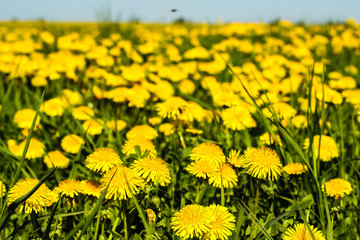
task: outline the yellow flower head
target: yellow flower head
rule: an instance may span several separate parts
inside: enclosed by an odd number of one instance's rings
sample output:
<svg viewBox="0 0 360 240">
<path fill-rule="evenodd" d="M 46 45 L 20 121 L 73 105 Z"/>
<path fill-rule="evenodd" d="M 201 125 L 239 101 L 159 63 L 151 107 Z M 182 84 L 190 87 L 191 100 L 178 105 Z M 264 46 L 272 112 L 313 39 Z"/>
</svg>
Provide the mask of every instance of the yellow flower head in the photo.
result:
<svg viewBox="0 0 360 240">
<path fill-rule="evenodd" d="M 337 149 L 336 142 L 332 138 L 328 136 L 322 135 L 320 141 L 320 135 L 315 135 L 313 138 L 314 157 L 326 162 L 330 161 L 333 158 L 335 158 L 339 156 L 338 147 Z M 304 142 L 304 149 L 308 149 L 309 147 L 309 140 L 307 137 Z M 319 150 L 320 152 L 320 157 L 319 154 Z"/>
<path fill-rule="evenodd" d="M 195 237 L 199 238 L 205 234 L 210 231 L 210 226 L 211 216 L 207 208 L 196 204 L 192 204 L 184 207 L 177 212 L 172 219 L 171 225 L 173 230 L 174 230 L 176 235 L 182 238 L 186 239 Z"/>
<path fill-rule="evenodd" d="M 110 184 L 107 192 L 105 198 L 108 199 L 120 200 L 130 198 L 135 194 L 137 194 L 141 188 L 145 186 L 143 179 L 134 171 L 124 166 L 115 166 L 109 171 L 105 174 L 101 180 L 101 186 L 103 191 L 106 188 L 110 181 L 113 176 L 113 178 Z"/>
<path fill-rule="evenodd" d="M 209 174 L 209 183 L 214 186 L 218 188 L 221 188 L 221 184 L 222 184 L 224 188 L 230 188 L 234 187 L 238 180 L 237 176 L 235 171 L 230 164 L 225 163 L 216 171 Z"/>
<path fill-rule="evenodd" d="M 276 179 L 281 175 L 282 165 L 279 157 L 275 151 L 269 148 L 263 147 L 259 148 L 251 148 L 245 151 L 245 161 L 243 167 L 246 169 L 247 173 L 257 178 L 264 179 L 272 180 Z"/>
<path fill-rule="evenodd" d="M 82 185 L 80 181 L 73 179 L 68 179 L 60 182 L 58 186 L 54 190 L 62 196 L 67 196 L 65 197 L 73 198 L 79 194 L 82 190 Z"/>
<path fill-rule="evenodd" d="M 126 127 L 127 123 L 125 121 L 121 120 L 110 120 L 112 121 L 107 121 L 106 124 L 107 128 L 108 128 L 113 131 L 120 131 L 124 129 Z"/>
<path fill-rule="evenodd" d="M 138 137 L 142 137 L 146 139 L 151 140 L 155 139 L 158 135 L 157 131 L 150 126 L 148 125 L 137 125 L 139 126 L 135 126 L 128 131 L 126 135 L 127 138 L 130 139 Z"/>
<path fill-rule="evenodd" d="M 82 126 L 86 133 L 93 136 L 94 135 L 98 135 L 102 133 L 104 126 L 103 128 L 104 122 L 100 119 L 89 119 L 85 121 Z"/>
<path fill-rule="evenodd" d="M 173 124 L 169 123 L 164 123 L 159 126 L 159 131 L 163 133 L 165 136 L 169 136 L 175 132 L 175 128 Z"/>
<path fill-rule="evenodd" d="M 65 152 L 75 154 L 80 150 L 82 144 L 84 144 L 84 141 L 81 137 L 74 134 L 71 134 L 64 137 L 61 142 L 61 146 Z"/>
<path fill-rule="evenodd" d="M 63 89 L 61 99 L 63 103 L 63 105 L 66 109 L 70 103 L 73 107 L 74 106 L 78 105 L 82 103 L 82 97 L 80 93 L 76 91 L 73 91 L 69 89 Z"/>
<path fill-rule="evenodd" d="M 81 181 L 82 186 L 81 191 L 82 194 L 94 196 L 94 197 L 99 198 L 101 195 L 102 189 L 101 191 L 101 186 L 100 182 L 93 180 L 85 180 Z"/>
<path fill-rule="evenodd" d="M 148 157 L 141 159 L 135 160 L 131 167 L 133 169 L 137 171 L 143 179 L 144 178 L 147 182 L 151 181 L 155 183 L 155 184 L 159 183 L 161 186 L 165 186 L 169 184 L 171 180 L 170 173 L 170 172 L 165 161 L 161 159 L 161 158 L 148 156 Z"/>
<path fill-rule="evenodd" d="M 305 165 L 301 163 L 290 163 L 283 167 L 283 171 L 287 173 L 287 174 L 294 175 L 299 175 L 303 173 L 308 171 L 308 167 Z"/>
<path fill-rule="evenodd" d="M 32 109 L 23 109 L 18 111 L 17 111 L 14 116 L 14 122 L 19 128 L 26 129 L 30 129 L 34 118 L 36 113 L 36 111 Z M 37 116 L 35 127 L 39 125 L 40 121 L 40 116 Z"/>
<path fill-rule="evenodd" d="M 179 84 L 179 89 L 181 93 L 186 94 L 192 94 L 195 90 L 195 86 L 194 82 L 188 79 L 184 79 L 186 80 L 182 80 Z"/>
<path fill-rule="evenodd" d="M 57 150 L 49 152 L 46 156 L 45 154 L 44 160 L 43 160 L 47 167 L 50 168 L 58 167 L 59 168 L 66 168 L 69 166 L 70 160 L 61 152 Z"/>
<path fill-rule="evenodd" d="M 177 119 L 180 115 L 187 107 L 187 102 L 183 99 L 179 97 L 168 97 L 164 102 L 156 104 L 156 110 L 158 111 L 158 115 L 163 118 L 170 118 Z"/>
<path fill-rule="evenodd" d="M 28 159 L 33 159 L 42 157 L 45 153 L 45 146 L 40 141 L 35 138 L 31 138 L 30 141 L 30 142 L 25 158 Z M 11 152 L 15 155 L 19 157 L 21 157 L 23 153 L 26 143 L 26 139 L 21 142 L 18 146 L 14 140 L 9 140 L 8 143 L 8 147 L 10 151 Z"/>
<path fill-rule="evenodd" d="M 29 213 L 33 212 L 37 213 L 42 211 L 44 207 L 48 207 L 52 205 L 56 200 L 53 192 L 44 184 L 43 184 L 24 202 L 26 203 L 21 205 L 20 210 L 21 211 L 25 210 L 25 213 Z M 7 204 L 9 205 L 15 201 L 19 198 L 26 194 L 36 186 L 39 182 L 39 180 L 31 178 L 22 179 L 17 182 L 9 191 L 8 200 Z"/>
<path fill-rule="evenodd" d="M 78 120 L 88 120 L 95 115 L 94 110 L 87 106 L 79 106 L 75 108 L 73 108 L 72 113 L 73 117 Z"/>
<path fill-rule="evenodd" d="M 6 192 L 6 187 L 4 183 L 0 180 L 0 198 L 4 196 Z"/>
<path fill-rule="evenodd" d="M 209 164 L 209 163 L 207 160 L 203 159 L 202 160 L 198 160 L 189 164 L 186 168 L 187 172 L 188 171 L 195 176 L 201 178 L 206 178 L 212 174 L 213 173 L 219 170 L 219 166 L 217 166 L 213 164 Z"/>
<path fill-rule="evenodd" d="M 288 228 L 284 234 L 283 239 L 284 240 L 325 240 L 325 238 L 322 233 L 322 232 L 315 228 L 311 225 L 309 225 L 309 227 L 315 239 L 312 236 L 308 228 L 305 224 L 301 223 L 300 224 L 296 224 L 294 228 Z"/>
<path fill-rule="evenodd" d="M 116 152 L 116 151 L 110 148 L 104 147 L 103 148 L 99 148 L 95 150 L 92 154 L 88 155 L 86 159 L 85 160 L 86 164 L 85 166 L 90 169 L 94 171 L 105 172 L 109 171 L 112 167 L 122 165 L 122 162 L 119 156 Z"/>
<path fill-rule="evenodd" d="M 51 117 L 60 116 L 62 115 L 64 111 L 63 104 L 60 98 L 56 97 L 58 98 L 53 98 L 46 101 L 42 104 L 42 111 L 46 113 L 45 114 Z"/>
<path fill-rule="evenodd" d="M 256 127 L 256 123 L 254 119 L 252 117 L 248 109 L 245 108 L 240 106 L 233 106 L 222 111 L 222 118 L 224 122 L 225 127 L 229 128 L 233 130 L 242 130 L 247 128 Z"/>
<path fill-rule="evenodd" d="M 343 179 L 337 178 L 335 178 L 325 183 L 325 186 L 323 185 L 322 186 L 322 191 L 325 192 L 325 187 L 326 186 L 326 194 L 331 197 L 333 197 L 336 199 L 344 197 L 345 194 L 349 194 L 351 193 L 353 189 L 350 182 L 347 181 Z"/>
<path fill-rule="evenodd" d="M 221 164 L 225 162 L 225 156 L 222 150 L 219 146 L 212 143 L 202 143 L 196 147 L 192 150 L 190 155 L 190 159 L 196 161 L 202 160 L 206 160 L 208 163 L 216 166 L 220 166 Z"/>
<path fill-rule="evenodd" d="M 228 239 L 229 236 L 232 235 L 232 232 L 235 228 L 235 216 L 229 212 L 228 208 L 220 205 L 218 205 L 213 204 L 206 208 L 208 210 L 211 217 L 210 224 L 210 231 L 204 235 L 203 239 L 215 240 L 217 239 L 224 240 Z"/>
<path fill-rule="evenodd" d="M 294 116 L 295 116 L 296 112 L 297 111 L 288 104 L 284 102 L 279 102 L 277 103 L 273 103 L 270 108 L 272 107 L 275 112 L 280 119 L 288 119 Z M 266 109 L 263 109 L 263 112 L 266 117 L 272 117 L 272 115 L 268 108 L 264 108 Z"/>
<path fill-rule="evenodd" d="M 244 155 L 240 156 L 240 151 L 234 150 L 230 150 L 229 157 L 228 155 L 227 161 L 234 166 L 238 168 L 242 167 L 242 166 L 244 163 Z"/>
<path fill-rule="evenodd" d="M 155 155 L 157 154 L 154 144 L 149 140 L 141 137 L 138 137 L 134 138 L 127 140 L 123 146 L 122 151 L 124 154 L 128 155 L 132 154 L 136 154 L 135 147 L 135 146 L 139 146 L 142 154 L 144 154 L 147 149 L 150 153 L 150 155 Z"/>
</svg>

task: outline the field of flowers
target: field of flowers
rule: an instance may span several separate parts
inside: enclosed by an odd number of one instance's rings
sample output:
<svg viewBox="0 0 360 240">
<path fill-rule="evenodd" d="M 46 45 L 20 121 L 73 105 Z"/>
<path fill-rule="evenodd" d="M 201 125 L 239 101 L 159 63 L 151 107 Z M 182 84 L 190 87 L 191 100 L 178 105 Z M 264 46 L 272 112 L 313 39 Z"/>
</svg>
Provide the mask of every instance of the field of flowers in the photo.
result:
<svg viewBox="0 0 360 240">
<path fill-rule="evenodd" d="M 290 240 L 359 239 L 360 95 L 360 25 L 350 19 L 345 23 L 332 23 L 320 25 L 293 24 L 287 21 L 272 23 L 192 24 L 90 23 L 58 24 L 42 22 L 0 23 L 0 239 L 281 239 Z"/>
</svg>

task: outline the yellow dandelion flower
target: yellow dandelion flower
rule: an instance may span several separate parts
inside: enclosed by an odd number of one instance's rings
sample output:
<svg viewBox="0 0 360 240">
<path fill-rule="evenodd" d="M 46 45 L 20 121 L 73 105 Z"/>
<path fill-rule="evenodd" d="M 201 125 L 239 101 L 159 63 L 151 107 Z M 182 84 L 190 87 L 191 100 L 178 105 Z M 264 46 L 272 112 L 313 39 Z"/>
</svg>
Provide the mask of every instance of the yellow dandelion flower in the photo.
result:
<svg viewBox="0 0 360 240">
<path fill-rule="evenodd" d="M 17 111 L 14 116 L 14 122 L 19 128 L 26 129 L 30 129 L 34 118 L 36 114 L 36 111 L 32 109 L 23 109 L 18 111 Z M 40 121 L 40 116 L 37 116 L 35 127 L 35 130 L 38 125 L 39 125 Z"/>
<path fill-rule="evenodd" d="M 94 197 L 99 198 L 101 195 L 102 189 L 101 191 L 101 186 L 100 182 L 93 180 L 85 180 L 81 181 L 82 186 L 81 191 L 82 194 L 94 196 Z"/>
<path fill-rule="evenodd" d="M 288 228 L 285 232 L 283 238 L 285 240 L 312 240 L 314 239 L 311 234 L 308 228 L 304 223 L 299 223 L 301 224 L 296 224 L 294 228 Z M 309 227 L 312 233 L 315 238 L 315 240 L 325 240 L 325 238 L 320 230 L 319 230 L 311 225 L 309 225 Z"/>
<path fill-rule="evenodd" d="M 141 159 L 135 160 L 131 167 L 133 169 L 137 171 L 143 179 L 144 178 L 148 183 L 150 180 L 156 184 L 158 183 L 162 186 L 165 186 L 169 184 L 171 180 L 170 173 L 170 172 L 165 161 L 161 158 L 148 156 L 148 157 Z"/>
<path fill-rule="evenodd" d="M 6 187 L 4 183 L 0 180 L 0 198 L 4 196 L 5 195 L 7 190 L 6 191 Z"/>
<path fill-rule="evenodd" d="M 180 82 L 178 87 L 179 87 L 180 92 L 184 94 L 192 94 L 195 90 L 195 86 L 194 82 L 188 79 L 185 79 Z"/>
<path fill-rule="evenodd" d="M 203 160 L 198 160 L 189 164 L 186 168 L 186 170 L 195 176 L 201 178 L 206 178 L 216 171 L 218 171 L 219 168 L 220 167 L 213 164 L 209 164 L 209 162 L 205 159 L 201 159 Z"/>
<path fill-rule="evenodd" d="M 120 200 L 130 198 L 135 194 L 137 194 L 141 188 L 145 186 L 143 179 L 134 171 L 130 169 L 125 166 L 115 166 L 109 171 L 104 175 L 101 181 L 102 191 L 106 188 L 110 181 L 113 176 L 113 178 L 110 184 L 107 192 L 105 198 L 108 199 Z"/>
<path fill-rule="evenodd" d="M 47 167 L 50 168 L 58 167 L 59 168 L 66 168 L 69 166 L 70 160 L 61 152 L 57 150 L 49 152 L 46 156 L 45 154 L 44 160 L 43 160 Z"/>
<path fill-rule="evenodd" d="M 156 216 L 155 212 L 151 209 L 146 209 L 146 212 L 148 217 L 148 221 L 151 225 L 151 223 L 155 223 L 156 221 Z"/>
<path fill-rule="evenodd" d="M 64 180 L 59 183 L 58 187 L 57 187 L 53 190 L 58 193 L 62 196 L 67 196 L 65 197 L 73 198 L 79 194 L 82 190 L 83 186 L 82 187 L 81 181 L 74 179 L 66 179 L 68 180 Z"/>
<path fill-rule="evenodd" d="M 275 151 L 269 148 L 263 147 L 258 148 L 251 148 L 245 151 L 245 161 L 243 166 L 246 170 L 248 174 L 252 175 L 254 177 L 262 179 L 275 180 L 281 175 L 282 165 L 279 157 Z"/>
<path fill-rule="evenodd" d="M 85 121 L 82 126 L 83 128 L 87 133 L 88 134 L 94 136 L 92 135 L 97 135 L 101 134 L 104 128 L 104 126 L 103 128 L 104 122 L 100 119 L 89 119 Z"/>
<path fill-rule="evenodd" d="M 183 99 L 179 97 L 168 97 L 164 102 L 156 104 L 156 109 L 158 113 L 159 116 L 163 118 L 170 118 L 177 119 L 180 115 L 187 107 L 187 102 Z"/>
<path fill-rule="evenodd" d="M 95 115 L 94 110 L 87 106 L 79 106 L 75 108 L 73 108 L 72 113 L 73 117 L 78 120 L 88 120 Z"/>
<path fill-rule="evenodd" d="M 229 128 L 233 130 L 242 130 L 247 128 L 256 127 L 256 123 L 254 119 L 252 117 L 248 109 L 245 108 L 240 106 L 234 106 L 223 110 L 221 115 L 224 122 L 225 127 Z"/>
<path fill-rule="evenodd" d="M 210 224 L 210 231 L 204 235 L 203 239 L 215 240 L 218 239 L 224 240 L 229 238 L 228 237 L 232 234 L 232 232 L 235 228 L 235 216 L 229 212 L 228 208 L 223 206 L 213 204 L 208 207 L 207 208 L 211 217 Z"/>
<path fill-rule="evenodd" d="M 110 120 L 112 121 L 107 121 L 106 124 L 107 128 L 108 128 L 113 131 L 120 131 L 124 129 L 126 127 L 127 123 L 125 121 L 121 120 Z"/>
<path fill-rule="evenodd" d="M 353 189 L 350 182 L 347 181 L 343 179 L 337 178 L 335 178 L 325 183 L 325 186 L 323 185 L 322 186 L 322 191 L 325 192 L 325 187 L 326 186 L 326 194 L 331 197 L 333 197 L 336 199 L 344 197 L 345 194 L 349 194 L 351 193 Z"/>
<path fill-rule="evenodd" d="M 30 143 L 27 150 L 25 158 L 28 159 L 33 159 L 42 157 L 45 153 L 45 145 L 35 138 L 31 138 L 30 141 Z M 23 153 L 26 143 L 26 139 L 21 142 L 18 146 L 14 140 L 9 140 L 8 143 L 8 147 L 10 151 L 11 152 L 15 155 L 19 157 L 21 157 Z"/>
<path fill-rule="evenodd" d="M 227 161 L 234 166 L 238 168 L 242 167 L 242 166 L 244 163 L 244 155 L 240 156 L 240 151 L 234 150 L 230 150 L 229 157 L 228 155 Z"/>
<path fill-rule="evenodd" d="M 103 148 L 99 148 L 89 155 L 87 157 L 85 160 L 86 164 L 84 165 L 89 169 L 94 171 L 105 172 L 109 171 L 112 167 L 122 165 L 122 162 L 119 156 L 116 151 L 110 148 L 104 147 Z"/>
<path fill-rule="evenodd" d="M 221 188 L 221 184 L 222 184 L 224 188 L 231 188 L 235 186 L 238 180 L 237 176 L 235 171 L 230 164 L 225 163 L 216 171 L 209 174 L 209 183 L 214 186 L 218 188 Z"/>
<path fill-rule="evenodd" d="M 61 146 L 65 152 L 74 154 L 78 153 L 80 149 L 82 144 L 84 144 L 84 140 L 81 137 L 74 134 L 71 134 L 64 137 L 61 142 Z"/>
<path fill-rule="evenodd" d="M 297 111 L 288 104 L 284 102 L 279 102 L 277 103 L 273 103 L 271 106 L 277 115 L 280 119 L 288 119 L 294 116 L 295 116 L 296 112 Z M 272 115 L 268 108 L 264 108 L 266 109 L 263 109 L 263 112 L 266 117 L 272 117 Z"/>
<path fill-rule="evenodd" d="M 211 215 L 209 213 L 208 209 L 202 206 L 195 204 L 190 204 L 192 205 L 187 205 L 178 211 L 173 217 L 171 223 L 173 231 L 174 230 L 176 235 L 184 239 L 197 237 L 199 238 L 208 232 L 209 232 L 210 228 Z"/>
<path fill-rule="evenodd" d="M 190 159 L 194 160 L 195 161 L 201 160 L 205 160 L 209 163 L 207 164 L 212 164 L 216 166 L 220 166 L 221 164 L 225 162 L 225 156 L 222 150 L 218 145 L 211 143 L 202 143 L 196 147 L 191 151 L 190 155 Z"/>
<path fill-rule="evenodd" d="M 313 138 L 314 157 L 317 158 L 319 157 L 319 159 L 325 162 L 327 162 L 334 158 L 338 157 L 339 155 L 338 149 L 336 145 L 336 142 L 329 136 L 322 135 L 320 141 L 320 135 L 315 135 Z M 304 142 L 304 149 L 308 149 L 309 147 L 309 140 L 307 137 Z M 319 156 L 319 152 L 320 150 L 320 154 Z"/>
<path fill-rule="evenodd" d="M 150 155 L 155 155 L 157 154 L 154 144 L 151 142 L 152 141 L 144 138 L 138 137 L 137 138 L 133 138 L 126 141 L 124 145 L 123 144 L 122 152 L 127 155 L 134 154 L 136 154 L 135 147 L 135 146 L 139 146 L 142 154 L 144 154 L 147 149 L 150 153 Z"/>
<path fill-rule="evenodd" d="M 290 163 L 283 167 L 283 171 L 287 173 L 287 174 L 294 175 L 299 175 L 303 173 L 308 171 L 308 167 L 305 165 L 301 163 Z"/>
<path fill-rule="evenodd" d="M 154 126 L 160 124 L 162 120 L 160 117 L 151 117 L 153 118 L 149 118 L 148 121 L 150 124 Z"/>
<path fill-rule="evenodd" d="M 195 135 L 201 135 L 203 132 L 203 130 L 192 128 L 188 128 L 184 131 Z"/>
<path fill-rule="evenodd" d="M 266 132 L 259 137 L 260 143 L 260 145 L 264 145 L 264 144 L 269 146 L 273 144 L 274 144 L 274 141 L 275 143 L 273 136 L 268 132 Z M 279 135 L 276 135 L 276 139 L 278 144 L 281 146 L 282 146 L 282 144 L 281 139 Z"/>
<path fill-rule="evenodd" d="M 135 126 L 128 131 L 126 135 L 127 138 L 129 139 L 138 137 L 142 137 L 146 139 L 151 140 L 155 139 L 158 135 L 157 131 L 155 129 L 148 125 L 137 125 L 139 126 Z"/>
<path fill-rule="evenodd" d="M 175 131 L 175 126 L 173 124 L 169 123 L 164 123 L 159 126 L 159 131 L 163 133 L 165 136 L 169 136 L 173 134 Z"/>
<path fill-rule="evenodd" d="M 53 98 L 43 102 L 41 110 L 47 115 L 51 117 L 60 116 L 63 114 L 64 110 L 62 102 L 60 98 Z"/>
<path fill-rule="evenodd" d="M 66 109 L 70 103 L 72 106 L 76 106 L 82 103 L 82 96 L 79 92 L 70 90 L 71 89 L 63 89 L 61 99 L 63 103 L 63 105 Z"/>
<path fill-rule="evenodd" d="M 32 86 L 37 87 L 42 87 L 47 85 L 48 83 L 46 79 L 46 77 L 39 75 L 35 75 L 31 80 L 31 82 Z"/>
<path fill-rule="evenodd" d="M 20 205 L 20 211 L 25 211 L 25 213 L 29 213 L 33 212 L 37 213 L 42 211 L 44 207 L 50 207 L 54 202 L 54 195 L 48 187 L 44 183 L 25 201 L 25 204 Z M 39 180 L 31 178 L 22 179 L 17 182 L 9 191 L 8 200 L 8 206 L 19 198 L 26 194 L 36 186 L 39 182 Z"/>
</svg>

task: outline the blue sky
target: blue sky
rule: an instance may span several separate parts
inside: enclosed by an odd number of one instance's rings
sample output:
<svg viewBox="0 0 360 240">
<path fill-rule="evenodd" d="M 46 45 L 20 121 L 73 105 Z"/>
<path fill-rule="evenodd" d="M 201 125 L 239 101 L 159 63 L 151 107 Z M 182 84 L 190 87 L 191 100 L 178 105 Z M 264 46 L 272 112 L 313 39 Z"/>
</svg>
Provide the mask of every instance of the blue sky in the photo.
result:
<svg viewBox="0 0 360 240">
<path fill-rule="evenodd" d="M 220 19 L 224 22 L 231 22 L 235 21 L 246 22 L 250 22 L 269 21 L 280 18 L 289 20 L 294 22 L 303 20 L 309 22 L 343 21 L 353 16 L 359 23 L 360 19 L 360 0 L 304 0 L 300 1 L 280 0 L 186 0 L 79 0 L 0 0 L 0 20 L 8 20 L 15 19 L 22 20 L 29 20 L 44 19 L 50 21 L 94 21 L 102 19 L 98 13 L 111 9 L 111 18 L 114 20 L 127 21 L 135 18 L 145 22 L 170 22 L 181 17 L 196 22 L 215 22 Z M 177 12 L 171 12 L 171 9 L 177 9 Z"/>
</svg>

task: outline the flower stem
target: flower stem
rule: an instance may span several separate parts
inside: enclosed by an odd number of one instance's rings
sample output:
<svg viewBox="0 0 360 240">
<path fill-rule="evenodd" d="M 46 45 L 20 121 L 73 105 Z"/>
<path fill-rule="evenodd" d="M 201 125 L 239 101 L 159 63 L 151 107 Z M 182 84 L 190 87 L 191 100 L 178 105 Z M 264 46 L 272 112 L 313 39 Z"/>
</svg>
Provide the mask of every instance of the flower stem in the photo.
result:
<svg viewBox="0 0 360 240">
<path fill-rule="evenodd" d="M 255 221 L 257 210 L 259 198 L 260 186 L 260 179 L 258 180 L 257 189 L 255 202 L 254 209 L 254 216 L 252 222 L 250 234 L 250 238 L 248 239 L 252 240 L 253 238 L 253 234 L 255 225 Z"/>
</svg>

